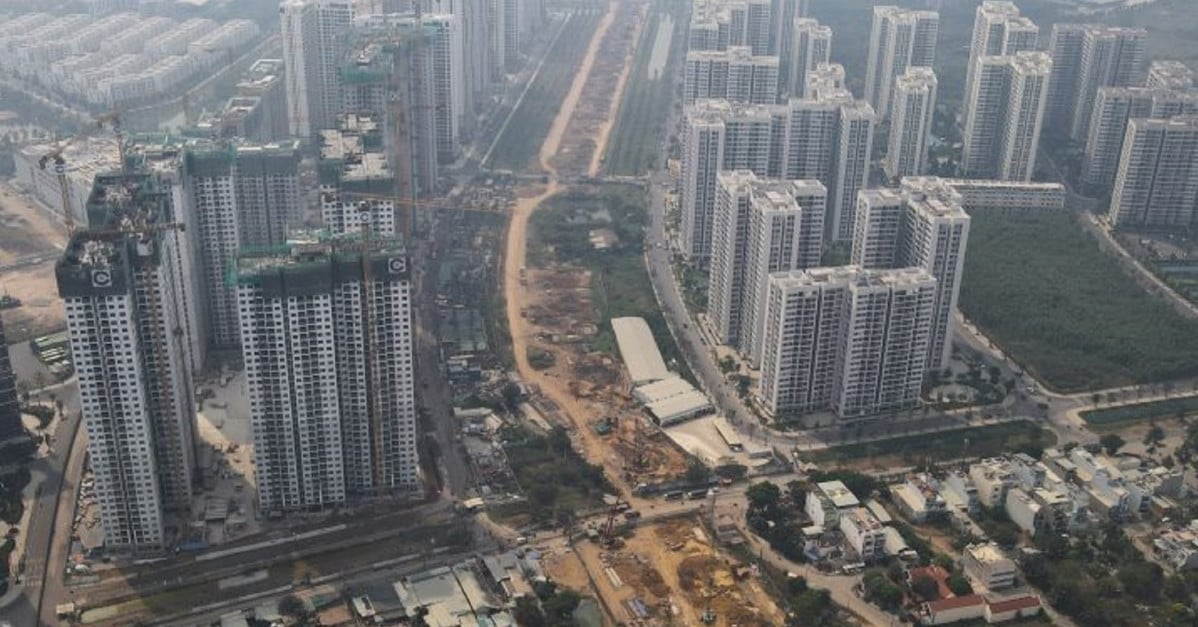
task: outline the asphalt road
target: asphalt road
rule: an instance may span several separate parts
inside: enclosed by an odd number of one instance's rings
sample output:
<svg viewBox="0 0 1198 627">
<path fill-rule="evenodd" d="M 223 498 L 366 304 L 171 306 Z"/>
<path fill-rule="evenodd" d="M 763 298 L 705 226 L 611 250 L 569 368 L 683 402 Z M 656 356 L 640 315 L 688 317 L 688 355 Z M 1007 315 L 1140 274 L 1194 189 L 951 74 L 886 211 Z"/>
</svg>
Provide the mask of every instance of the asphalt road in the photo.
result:
<svg viewBox="0 0 1198 627">
<path fill-rule="evenodd" d="M 418 383 L 417 396 L 420 408 L 427 413 L 434 426 L 440 454 L 440 466 L 443 483 L 452 495 L 461 498 L 471 486 L 469 465 L 460 448 L 455 445 L 455 424 L 453 419 L 450 389 L 441 360 L 438 327 L 440 316 L 435 300 L 440 261 L 428 254 L 427 245 L 422 242 L 416 244 L 416 254 L 412 257 L 418 260 L 419 277 L 417 293 L 414 301 L 419 304 L 416 313 L 416 359 Z M 442 214 L 433 222 L 431 238 L 437 251 L 447 251 L 453 215 Z"/>
<path fill-rule="evenodd" d="M 82 433 L 77 388 L 74 378 L 32 393 L 34 399 L 49 400 L 50 393 L 63 401 L 66 416 L 58 428 L 57 437 L 51 440 L 49 455 L 32 463 L 29 470 L 36 480 L 40 477 L 40 486 L 29 506 L 32 510 L 25 538 L 25 565 L 21 595 L 0 610 L 0 617 L 17 625 L 36 625 L 40 614 L 42 624 L 52 624 L 54 605 L 63 594 L 61 578 L 52 576 L 56 569 L 48 568 L 47 564 L 65 563 L 70 534 L 54 534 L 57 529 L 69 529 L 73 518 L 75 501 L 86 449 L 86 438 L 76 435 Z"/>
</svg>

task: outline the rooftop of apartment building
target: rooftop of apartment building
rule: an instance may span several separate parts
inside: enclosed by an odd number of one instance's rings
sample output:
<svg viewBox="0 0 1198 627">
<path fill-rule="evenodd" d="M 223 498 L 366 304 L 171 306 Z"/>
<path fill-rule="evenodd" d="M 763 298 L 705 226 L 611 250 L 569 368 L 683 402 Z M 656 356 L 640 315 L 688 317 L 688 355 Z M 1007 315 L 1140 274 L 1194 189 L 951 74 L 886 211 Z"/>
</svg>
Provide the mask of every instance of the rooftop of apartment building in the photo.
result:
<svg viewBox="0 0 1198 627">
<path fill-rule="evenodd" d="M 840 481 L 830 481 L 818 483 L 817 487 L 821 492 L 825 496 L 839 509 L 857 506 L 861 503 L 856 496 Z"/>
<path fill-rule="evenodd" d="M 980 543 L 970 544 L 965 547 L 964 552 L 975 561 L 986 564 L 994 564 L 1010 562 L 1009 558 L 1006 557 L 996 543 L 992 542 Z"/>
<path fill-rule="evenodd" d="M 284 64 L 282 59 L 258 59 L 242 75 L 237 84 L 237 88 L 261 88 L 278 82 L 284 70 Z"/>
<path fill-rule="evenodd" d="M 371 270 L 376 277 L 393 276 L 405 279 L 409 273 L 405 245 L 397 238 L 375 236 L 364 242 L 359 234 L 354 233 L 332 236 L 325 232 L 303 231 L 293 233 L 286 244 L 276 246 L 241 250 L 227 280 L 236 284 L 257 284 L 269 293 L 308 294 L 321 292 L 338 283 L 360 281 L 363 273 L 362 248 L 364 244 L 369 248 Z"/>
</svg>

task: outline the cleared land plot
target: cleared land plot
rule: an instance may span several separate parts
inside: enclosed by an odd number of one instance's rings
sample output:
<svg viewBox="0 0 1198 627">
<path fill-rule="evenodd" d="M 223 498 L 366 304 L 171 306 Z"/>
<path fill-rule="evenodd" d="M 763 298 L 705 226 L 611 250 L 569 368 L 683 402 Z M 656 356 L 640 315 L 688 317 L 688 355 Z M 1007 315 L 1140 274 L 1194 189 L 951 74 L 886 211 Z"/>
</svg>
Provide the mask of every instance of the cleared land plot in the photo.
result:
<svg viewBox="0 0 1198 627">
<path fill-rule="evenodd" d="M 817 463 L 830 463 L 841 462 L 850 465 L 857 460 L 871 460 L 877 467 L 919 463 L 927 461 L 936 462 L 968 457 L 986 457 L 998 455 L 1015 450 L 1050 447 L 1056 444 L 1056 437 L 1051 431 L 1027 420 L 1007 423 L 966 428 L 929 434 L 916 434 L 882 441 L 838 446 L 805 456 Z"/>
<path fill-rule="evenodd" d="M 673 103 L 673 90 L 675 82 L 669 69 L 685 51 L 688 5 L 680 0 L 656 0 L 652 5 L 646 26 L 642 31 L 637 50 L 634 70 L 625 88 L 625 93 L 619 108 L 617 121 L 605 155 L 607 172 L 619 175 L 641 175 L 653 166 L 657 156 L 657 146 L 665 130 L 665 125 Z"/>
<path fill-rule="evenodd" d="M 535 158 L 572 83 L 602 14 L 594 11 L 574 12 L 569 18 L 540 71 L 500 139 L 488 165 L 494 168 L 519 170 Z"/>
<path fill-rule="evenodd" d="M 1198 411 L 1198 397 L 1183 397 L 1115 407 L 1083 411 L 1079 414 L 1088 424 L 1098 426 L 1154 419 L 1164 419 L 1187 415 Z"/>
<path fill-rule="evenodd" d="M 548 205 L 532 217 L 528 259 L 531 265 L 544 266 L 554 262 L 585 267 L 591 272 L 592 298 L 598 314 L 598 336 L 593 347 L 617 355 L 615 340 L 610 324 L 611 317 L 644 316 L 651 329 L 668 367 L 689 376 L 657 303 L 643 259 L 643 234 L 647 221 L 643 192 L 636 188 L 623 186 L 605 186 L 597 188 L 578 188 L 547 200 Z M 606 248 L 596 248 L 590 237 L 609 231 L 615 238 L 605 242 Z"/>
<path fill-rule="evenodd" d="M 1016 361 L 1056 390 L 1079 391 L 1182 378 L 1198 374 L 1198 323 L 1184 319 L 1163 302 L 1145 293 L 1131 278 L 1125 275 L 1115 259 L 1100 250 L 1097 241 L 1078 227 L 1070 214 L 1057 212 L 976 212 L 973 217 L 960 301 L 961 310 Z"/>
</svg>

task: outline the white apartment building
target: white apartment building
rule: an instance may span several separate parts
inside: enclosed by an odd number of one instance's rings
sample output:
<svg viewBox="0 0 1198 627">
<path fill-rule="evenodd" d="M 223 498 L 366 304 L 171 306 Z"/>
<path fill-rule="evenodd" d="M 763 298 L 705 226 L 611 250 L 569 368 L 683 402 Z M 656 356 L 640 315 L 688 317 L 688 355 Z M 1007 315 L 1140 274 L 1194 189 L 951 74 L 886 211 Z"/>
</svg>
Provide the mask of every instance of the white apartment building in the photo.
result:
<svg viewBox="0 0 1198 627">
<path fill-rule="evenodd" d="M 844 362 L 834 409 L 843 418 L 871 416 L 908 409 L 918 405 L 932 333 L 937 281 L 933 276 L 920 267 L 890 270 L 865 270 L 850 284 L 848 304 L 850 311 L 843 350 Z"/>
<path fill-rule="evenodd" d="M 769 274 L 762 311 L 761 332 L 761 383 L 759 393 L 762 403 L 776 415 L 809 413 L 831 407 L 835 399 L 842 361 L 844 325 L 848 308 L 848 284 L 857 274 L 857 267 L 828 267 Z"/>
<path fill-rule="evenodd" d="M 1070 135 L 1074 141 L 1085 141 L 1089 132 L 1091 116 L 1098 90 L 1102 87 L 1113 86 L 1131 86 L 1143 84 L 1145 77 L 1147 31 L 1143 28 L 1101 27 L 1087 29 L 1084 34 L 1081 63 L 1077 71 L 1077 81 L 1073 89 L 1075 96 L 1070 129 Z"/>
<path fill-rule="evenodd" d="M 741 340 L 738 349 L 757 367 L 760 363 L 764 339 L 763 318 L 770 274 L 793 269 L 813 268 L 820 265 L 824 231 L 824 214 L 826 209 L 827 191 L 821 182 L 813 180 L 785 181 L 783 194 L 794 200 L 793 204 L 784 199 L 781 204 L 770 202 L 755 203 L 750 207 L 746 261 L 744 303 L 742 310 Z"/>
<path fill-rule="evenodd" d="M 752 56 L 750 48 L 741 46 L 733 46 L 723 51 L 692 51 L 687 53 L 684 80 L 684 103 L 690 105 L 701 99 L 724 99 L 734 102 L 761 104 L 773 104 L 778 96 L 779 60 L 773 56 Z"/>
<path fill-rule="evenodd" d="M 1144 81 L 1145 65 L 1145 41 L 1148 33 L 1143 29 L 1107 26 L 1099 24 L 1055 24 L 1049 48 L 1053 64 L 1045 116 L 1050 128 L 1079 142 L 1085 141 L 1090 129 L 1097 93 L 1102 87 L 1140 85 Z"/>
<path fill-rule="evenodd" d="M 338 40 L 349 28 L 353 18 L 352 2 L 348 0 L 284 0 L 280 6 L 280 14 L 287 99 L 291 134 L 298 137 L 308 137 L 333 124 L 334 117 L 340 110 Z"/>
<path fill-rule="evenodd" d="M 1145 86 L 1151 88 L 1162 88 L 1178 90 L 1184 90 L 1191 89 L 1195 83 L 1195 73 L 1181 61 L 1175 60 L 1154 60 L 1149 65 L 1145 82 Z"/>
<path fill-rule="evenodd" d="M 237 274 L 239 309 L 251 407 L 260 508 L 268 512 L 331 507 L 353 496 L 378 496 L 412 491 L 418 486 L 410 289 L 407 258 L 396 240 L 374 239 L 370 262 L 373 279 L 366 290 L 359 242 L 353 239 L 304 239 L 272 251 L 247 252 L 239 256 Z"/>
<path fill-rule="evenodd" d="M 859 194 L 852 254 L 853 263 L 866 268 L 893 268 L 916 267 L 924 269 L 937 280 L 934 311 L 926 359 L 928 370 L 944 368 L 951 354 L 951 331 L 959 293 L 969 229 L 970 219 L 961 204 L 961 196 L 941 180 L 928 177 L 905 178 L 903 190 L 864 190 Z"/>
<path fill-rule="evenodd" d="M 947 186 L 959 194 L 962 208 L 968 213 L 981 210 L 1060 210 L 1064 208 L 1066 190 L 1062 183 L 1051 183 L 1015 181 L 1002 181 L 983 179 L 964 179 L 929 177 L 904 177 L 901 183 L 901 187 L 925 188 L 943 185 Z"/>
<path fill-rule="evenodd" d="M 768 273 L 798 268 L 800 263 L 818 263 L 822 233 L 810 233 L 815 229 L 822 229 L 823 186 L 814 181 L 793 182 L 758 177 L 748 170 L 723 171 L 718 175 L 707 310 L 715 330 L 723 343 L 737 347 L 747 355 L 759 334 L 756 330 L 758 307 Z M 800 199 L 809 204 L 805 209 L 797 203 Z"/>
<path fill-rule="evenodd" d="M 1166 119 L 1132 119 L 1129 123 L 1113 191 L 1108 218 L 1117 227 L 1186 229 L 1193 225 L 1198 191 L 1198 116 L 1187 115 Z"/>
<path fill-rule="evenodd" d="M 85 230 L 74 235 L 56 269 L 59 293 L 64 301 L 73 361 L 79 382 L 81 404 L 106 546 L 111 550 L 140 554 L 163 552 L 173 539 L 165 535 L 166 517 L 173 513 L 188 521 L 195 464 L 195 404 L 187 330 L 195 303 L 186 235 L 177 230 L 164 230 L 142 236 L 97 234 Z M 97 176 L 88 209 L 105 220 L 95 228 L 115 228 L 124 220 L 146 220 L 151 223 L 186 220 L 172 204 L 172 197 L 154 174 Z"/>
<path fill-rule="evenodd" d="M 461 148 L 461 135 L 465 119 L 475 113 L 466 106 L 466 80 L 463 38 L 460 23 L 455 15 L 423 15 L 421 21 L 424 32 L 429 39 L 427 45 L 432 49 L 434 113 L 438 159 L 442 163 L 451 163 L 456 160 Z"/>
<path fill-rule="evenodd" d="M 1082 64 L 1083 45 L 1086 31 L 1093 25 L 1069 23 L 1059 23 L 1053 25 L 1047 50 L 1053 62 L 1053 72 L 1050 78 L 1045 113 L 1045 125 L 1056 134 L 1067 135 L 1072 127 L 1072 118 L 1078 95 L 1078 74 Z"/>
<path fill-rule="evenodd" d="M 1088 136 L 1085 145 L 1081 176 L 1082 184 L 1089 190 L 1097 192 L 1110 189 L 1114 181 L 1126 134 L 1128 120 L 1135 118 L 1155 118 L 1166 119 L 1171 117 L 1198 113 L 1198 93 L 1188 89 L 1174 89 L 1162 87 L 1105 87 L 1098 90 Z"/>
<path fill-rule="evenodd" d="M 995 178 L 1003 180 L 1030 180 L 1034 167 L 1047 96 L 1047 83 L 1053 63 L 1046 53 L 1021 51 L 1011 55 L 981 57 L 975 62 L 972 89 L 966 96 L 962 165 L 966 178 Z"/>
<path fill-rule="evenodd" d="M 862 562 L 871 563 L 880 559 L 885 556 L 885 545 L 886 535 L 883 526 L 871 512 L 863 506 L 843 512 L 839 517 L 839 528 L 843 535 L 846 543 L 860 559 Z"/>
<path fill-rule="evenodd" d="M 891 100 L 896 80 L 911 67 L 933 67 L 939 28 L 939 14 L 934 11 L 918 11 L 887 5 L 873 7 L 873 18 L 870 36 L 864 99 L 871 104 L 881 118 L 888 118 L 891 111 Z"/>
<path fill-rule="evenodd" d="M 799 413 L 832 408 L 844 419 L 906 409 L 918 402 L 932 320 L 936 281 L 925 271 L 915 268 L 892 270 L 864 270 L 854 265 L 774 274 L 770 276 L 765 309 L 761 399 L 772 414 Z"/>
<path fill-rule="evenodd" d="M 900 76 L 895 79 L 890 116 L 890 125 L 886 156 L 883 161 L 883 170 L 890 179 L 923 174 L 927 163 L 927 141 L 932 129 L 933 118 L 935 111 L 938 81 L 931 67 L 910 67 Z"/>
<path fill-rule="evenodd" d="M 791 97 L 803 97 L 808 75 L 822 64 L 830 63 L 830 55 L 833 31 L 812 18 L 799 17 L 794 19 L 788 38 L 783 49 L 779 51 L 780 65 L 780 92 Z"/>
<path fill-rule="evenodd" d="M 680 190 L 684 252 L 693 259 L 704 260 L 710 257 L 714 216 L 717 175 L 720 171 L 743 169 L 764 176 L 778 176 L 782 167 L 781 147 L 786 127 L 786 107 L 776 105 L 750 105 L 719 100 L 701 100 L 686 109 L 684 122 Z"/>
<path fill-rule="evenodd" d="M 863 101 L 853 101 L 840 107 L 836 143 L 833 155 L 833 170 L 831 180 L 827 185 L 830 193 L 829 202 L 832 241 L 849 241 L 852 237 L 856 194 L 868 183 L 875 125 L 875 113 L 872 107 Z"/>
<path fill-rule="evenodd" d="M 214 348 L 229 348 L 237 346 L 240 340 L 236 291 L 230 280 L 238 248 L 270 246 L 284 243 L 289 228 L 298 226 L 300 212 L 299 169 L 300 153 L 298 140 L 262 145 L 237 145 L 193 140 L 181 147 L 183 181 L 187 202 L 197 220 L 198 249 L 207 306 L 208 336 Z"/>
<path fill-rule="evenodd" d="M 967 99 L 974 91 L 973 83 L 977 72 L 977 65 L 983 57 L 1013 55 L 1018 52 L 1036 50 L 1039 30 L 1035 24 L 1021 14 L 1015 3 L 1005 0 L 984 0 L 975 11 L 975 20 L 971 38 L 970 51 L 964 93 Z"/>
<path fill-rule="evenodd" d="M 806 75 L 802 93 L 802 98 L 829 101 L 834 101 L 838 99 L 852 100 L 852 94 L 846 90 L 845 85 L 846 73 L 843 65 L 836 63 L 828 63 L 824 62 L 816 65 L 813 69 L 808 71 Z"/>
</svg>

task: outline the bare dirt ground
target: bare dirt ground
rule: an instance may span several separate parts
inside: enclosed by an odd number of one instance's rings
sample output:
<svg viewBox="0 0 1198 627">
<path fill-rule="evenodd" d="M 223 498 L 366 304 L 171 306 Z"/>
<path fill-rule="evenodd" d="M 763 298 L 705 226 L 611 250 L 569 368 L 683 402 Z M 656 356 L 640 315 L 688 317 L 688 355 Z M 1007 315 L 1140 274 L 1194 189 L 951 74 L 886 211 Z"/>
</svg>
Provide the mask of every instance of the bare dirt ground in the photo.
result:
<svg viewBox="0 0 1198 627">
<path fill-rule="evenodd" d="M 716 626 L 765 627 L 784 624 L 784 615 L 773 600 L 738 560 L 713 547 L 705 530 L 694 519 L 679 519 L 638 528 L 618 549 L 606 550 L 590 542 L 579 544 L 577 550 L 601 597 L 616 619 L 633 624 L 656 625 L 699 625 L 703 614 L 710 609 Z M 644 604 L 648 616 L 641 620 L 629 605 L 636 600 Z M 550 568 L 550 573 L 556 577 L 559 570 Z M 562 575 L 573 574 L 562 567 Z"/>
<path fill-rule="evenodd" d="M 586 77 L 579 99 L 569 120 L 563 142 L 556 154 L 551 159 L 551 166 L 567 174 L 578 175 L 587 174 L 596 169 L 605 147 L 607 134 L 616 115 L 623 80 L 632 64 L 639 35 L 647 10 L 644 0 L 612 3 L 597 35 L 601 40 Z"/>
<path fill-rule="evenodd" d="M 66 228 L 32 200 L 23 197 L 8 184 L 0 184 L 0 293 L 5 293 L 22 300 L 22 306 L 4 310 L 3 314 L 7 338 L 11 343 L 63 328 L 65 321 L 62 303 L 58 297 L 53 267 L 66 241 Z"/>
</svg>

